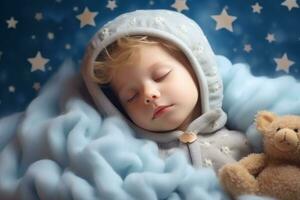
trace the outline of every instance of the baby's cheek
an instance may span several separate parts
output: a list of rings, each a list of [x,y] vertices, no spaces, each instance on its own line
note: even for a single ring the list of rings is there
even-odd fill
[[[138,122],[138,123],[142,123],[144,120],[147,114],[145,113],[148,113],[144,110],[142,109],[144,108],[136,107],[131,107],[133,108],[128,108],[127,112],[129,116],[130,116],[132,120]]]

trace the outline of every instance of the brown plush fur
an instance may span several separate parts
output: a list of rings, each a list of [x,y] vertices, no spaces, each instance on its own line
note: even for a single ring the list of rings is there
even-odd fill
[[[220,179],[225,189],[229,191],[234,197],[244,194],[254,194],[273,197],[283,200],[300,200],[300,116],[286,115],[288,116],[278,116],[273,113],[266,111],[262,111],[258,113],[256,120],[257,128],[263,135],[264,149],[264,153],[258,154],[251,154],[235,163],[226,165],[220,169],[219,174]]]

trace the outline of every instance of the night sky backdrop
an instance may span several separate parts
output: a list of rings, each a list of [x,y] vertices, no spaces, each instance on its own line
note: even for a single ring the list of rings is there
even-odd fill
[[[15,112],[24,110],[28,104],[37,94],[50,77],[56,72],[63,61],[68,58],[72,58],[79,66],[86,45],[95,32],[109,20],[125,12],[141,9],[167,9],[181,12],[195,20],[202,28],[216,54],[226,55],[233,63],[240,62],[245,62],[249,64],[253,73],[258,76],[264,75],[274,77],[287,74],[300,79],[300,28],[299,24],[300,16],[299,0],[184,0],[41,0],[0,0],[0,110],[0,117]]]

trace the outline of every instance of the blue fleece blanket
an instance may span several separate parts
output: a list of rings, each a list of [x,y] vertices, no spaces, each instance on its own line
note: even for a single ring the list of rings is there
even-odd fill
[[[71,61],[65,63],[57,74],[43,89],[37,98],[33,100],[25,111],[7,117],[0,120],[0,195],[2,200],[15,199],[24,199],[28,200],[43,199],[80,199],[129,200],[133,199],[142,200],[169,199],[208,200],[229,199],[228,195],[222,190],[215,174],[211,169],[202,169],[196,170],[189,165],[182,152],[176,152],[164,161],[158,157],[158,149],[155,143],[146,140],[136,139],[131,129],[123,122],[117,118],[103,118],[94,108],[84,87],[81,79]],[[246,131],[252,123],[252,113],[245,115],[242,127],[233,115],[239,114],[234,108],[241,103],[236,99],[229,97],[237,93],[228,94],[228,89],[241,84],[235,81],[234,76],[240,77],[233,72],[240,70],[234,68],[229,61],[220,56],[219,60],[220,65],[224,65],[222,72],[225,88],[225,110],[229,112],[229,120],[232,126]],[[245,196],[240,199],[262,199],[259,197]],[[246,70],[243,78],[252,78],[251,74]],[[292,79],[293,86],[299,86],[298,82]],[[298,103],[295,108],[299,108],[299,98],[292,100]],[[255,138],[254,142],[259,143],[259,139]]]

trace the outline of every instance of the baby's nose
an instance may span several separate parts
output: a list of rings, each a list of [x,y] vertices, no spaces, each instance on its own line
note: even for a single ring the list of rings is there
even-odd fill
[[[150,96],[146,96],[145,94],[145,98],[144,103],[147,104],[151,103],[157,99],[158,97],[158,96],[154,94]]]
[[[160,92],[156,85],[155,85],[151,83],[148,83],[144,85],[143,91],[144,99],[144,103],[147,104],[155,102],[160,96]]]

